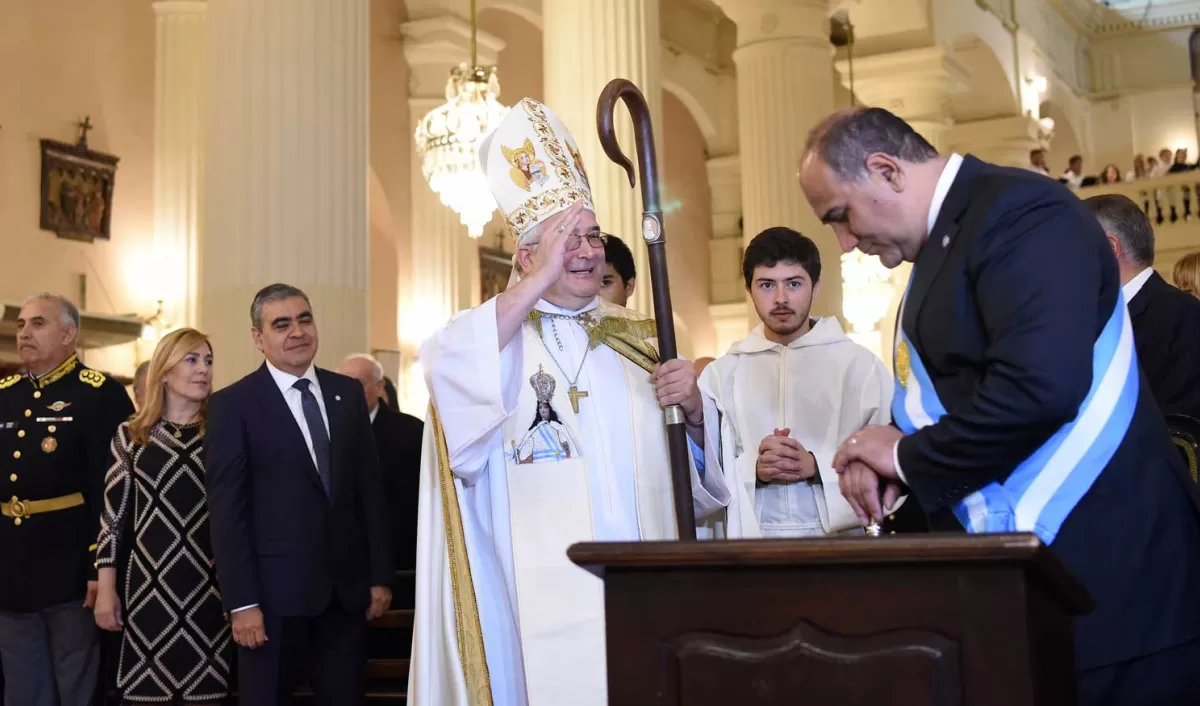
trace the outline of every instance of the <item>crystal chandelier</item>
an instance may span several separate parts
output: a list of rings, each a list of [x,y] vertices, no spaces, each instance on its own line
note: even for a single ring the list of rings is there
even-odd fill
[[[499,124],[509,109],[498,102],[499,84],[495,68],[478,66],[476,55],[476,21],[475,4],[472,0],[470,10],[471,17],[470,64],[461,64],[452,70],[446,88],[447,102],[431,111],[420,121],[415,132],[416,147],[422,159],[422,171],[430,186],[444,204],[456,212],[472,238],[479,238],[497,206],[478,161],[480,143]]]

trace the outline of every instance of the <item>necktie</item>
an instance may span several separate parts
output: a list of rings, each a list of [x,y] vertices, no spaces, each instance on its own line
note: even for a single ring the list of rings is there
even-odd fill
[[[330,448],[330,441],[317,400],[310,388],[311,380],[300,378],[292,386],[299,391],[301,396],[303,414],[311,436],[318,474],[327,496],[331,495],[330,476],[331,457]]]

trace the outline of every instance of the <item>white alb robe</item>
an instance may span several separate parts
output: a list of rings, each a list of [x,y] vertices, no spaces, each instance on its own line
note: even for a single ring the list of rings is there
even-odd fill
[[[566,558],[568,546],[581,541],[675,539],[676,531],[665,429],[648,372],[603,343],[586,354],[588,338],[582,326],[572,321],[542,319],[541,336],[531,321],[500,351],[494,299],[455,318],[420,349],[432,404],[422,452],[415,626],[408,701],[415,706],[453,706],[486,702],[485,689],[496,706],[601,706],[607,703],[602,581]],[[519,447],[537,418],[537,397],[529,379],[540,370],[556,378],[552,407],[570,443],[571,457],[544,454],[542,462],[522,463]],[[692,464],[693,498],[698,519],[722,509],[731,498],[721,473],[707,474],[703,482]],[[643,317],[605,302],[592,302],[593,315],[632,319]],[[569,381],[582,366],[576,386],[587,393],[575,415],[568,398]],[[539,301],[538,311],[572,314],[547,303]]]
[[[733,344],[728,353],[707,366],[700,378],[700,390],[705,399],[707,438],[711,440],[719,428],[720,464],[729,485],[741,485],[742,492],[735,495],[742,504],[730,507],[725,521],[745,536],[784,537],[824,536],[862,527],[839,489],[838,476],[831,463],[837,448],[854,432],[870,424],[889,424],[893,382],[881,360],[865,348],[848,339],[835,318],[819,318],[807,333],[786,346],[766,339],[761,323],[745,338]],[[776,429],[786,429],[815,457],[822,484],[796,483],[773,483],[757,488],[756,465],[760,443]],[[709,465],[706,472],[711,475],[719,470]]]

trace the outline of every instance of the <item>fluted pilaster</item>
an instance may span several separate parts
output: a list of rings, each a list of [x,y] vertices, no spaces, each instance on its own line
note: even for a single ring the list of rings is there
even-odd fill
[[[745,243],[767,227],[788,225],[816,241],[822,257],[822,287],[812,310],[819,315],[838,314],[841,310],[839,259],[841,252],[832,232],[813,214],[799,188],[796,176],[808,131],[833,110],[834,75],[832,49],[828,39],[827,3],[823,0],[717,0],[728,16],[738,25],[738,49],[733,53],[737,69],[739,112],[739,149],[741,164]]]
[[[192,326],[196,320],[200,211],[203,186],[203,148],[207,35],[207,4],[200,0],[160,0],[153,4],[156,17],[155,164],[154,177],[154,271],[145,274],[155,280],[154,288],[164,301],[164,314],[169,323]]]
[[[605,85],[613,78],[626,78],[639,86],[649,104],[657,138],[661,138],[661,46],[658,0],[555,0],[543,3],[543,46],[546,105],[562,119],[574,136],[587,169],[600,228],[621,237],[633,251],[640,282],[628,306],[643,313],[653,313],[647,250],[641,235],[642,206],[638,189],[631,189],[624,171],[608,160],[599,143],[596,121],[596,104]],[[615,121],[619,140],[625,154],[634,160],[635,148],[632,123],[623,105],[619,105]],[[663,156],[661,139],[656,139],[660,164]],[[668,232],[666,246],[673,246]]]
[[[228,382],[250,371],[260,358],[250,342],[248,311],[255,291],[277,280],[305,289],[312,302],[322,336],[318,364],[334,367],[343,355],[365,349],[368,342],[367,190],[368,102],[368,0],[209,0],[209,104],[206,139],[205,221],[200,263],[200,323],[213,338],[218,355],[218,382]]]

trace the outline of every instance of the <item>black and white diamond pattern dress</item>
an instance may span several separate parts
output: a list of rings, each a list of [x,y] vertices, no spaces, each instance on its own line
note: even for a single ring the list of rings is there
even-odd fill
[[[203,435],[198,425],[178,428],[160,423],[153,428],[148,445],[133,445],[127,424],[122,424],[113,440],[97,552],[98,567],[115,567],[123,579],[122,614],[124,624],[117,685],[127,703],[160,703],[216,701],[228,697],[232,653],[231,631],[223,614],[210,541],[202,459]]]

